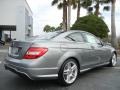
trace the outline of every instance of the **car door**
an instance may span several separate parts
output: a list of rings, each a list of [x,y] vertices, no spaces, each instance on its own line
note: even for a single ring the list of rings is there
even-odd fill
[[[80,61],[81,67],[81,69],[88,68],[88,67],[93,65],[99,62],[100,61],[97,61],[92,53],[95,51],[90,43],[87,43],[85,39],[81,33],[79,32],[75,33],[73,33],[65,37],[67,40],[72,41],[72,42],[64,44],[62,47],[67,48],[69,48],[69,52],[71,49],[71,52],[75,52],[77,56],[77,57]]]
[[[101,63],[108,62],[110,60],[111,56],[111,49],[103,43],[100,39],[96,38],[97,44],[95,48],[100,51],[98,52],[100,53],[98,53],[101,59]]]
[[[84,37],[85,38],[87,43],[91,46],[91,54],[89,55],[91,55],[94,62],[94,65],[101,64],[101,63],[106,61],[106,56],[107,58],[110,52],[109,49],[106,48],[101,42],[98,38],[93,35],[89,33],[83,33]]]

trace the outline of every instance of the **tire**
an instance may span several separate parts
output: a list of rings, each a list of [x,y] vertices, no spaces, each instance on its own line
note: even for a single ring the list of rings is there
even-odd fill
[[[117,56],[114,52],[113,54],[109,64],[110,67],[115,67],[117,63]]]
[[[78,63],[73,59],[69,59],[65,61],[61,67],[61,68],[58,74],[58,79],[60,84],[64,86],[66,86],[70,85],[74,83],[78,76],[79,68],[78,67]]]

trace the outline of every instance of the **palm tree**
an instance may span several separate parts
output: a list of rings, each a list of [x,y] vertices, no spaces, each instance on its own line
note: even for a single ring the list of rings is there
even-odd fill
[[[106,4],[110,3],[111,0],[91,0],[91,4],[95,3],[95,6],[89,8],[88,10],[88,12],[90,8],[90,12],[94,10],[92,9],[95,8],[95,12],[94,13],[97,17],[100,13],[100,5]],[[108,9],[108,8],[107,7],[107,9]]]
[[[111,42],[113,46],[113,47],[118,48],[117,37],[116,36],[116,32],[115,19],[115,6],[116,0],[111,0],[111,7],[112,5],[111,12]]]
[[[71,0],[68,0],[68,13],[67,26],[67,30],[70,30],[71,18],[71,4],[72,4]]]
[[[113,47],[118,48],[118,43],[116,33],[115,19],[115,6],[116,0],[105,0],[105,3],[111,3],[111,42]],[[104,10],[109,11],[110,10],[110,6],[106,6],[105,5]]]
[[[74,10],[77,6],[77,20],[80,16],[80,14],[81,6],[85,8],[86,8],[91,5],[92,0],[68,0],[68,22],[67,29],[70,30],[71,16],[71,7],[72,5]],[[91,2],[90,3],[90,1],[91,1]]]
[[[63,0],[63,30],[67,31],[67,1],[65,0]]]
[[[106,3],[111,3],[111,42],[113,47],[118,48],[118,44],[117,39],[116,32],[115,19],[115,6],[116,0],[106,0],[105,4]],[[105,10],[109,11],[110,7],[109,6],[105,6],[107,7],[104,7],[104,11]]]
[[[95,5],[96,10],[95,11],[95,15],[99,16],[97,15],[99,15],[99,11],[100,7],[99,4],[106,4],[111,2],[111,42],[113,47],[118,48],[118,45],[116,33],[115,19],[115,6],[116,0],[94,0],[95,3],[96,1],[96,7]],[[107,7],[104,7],[104,9],[109,10],[109,6],[105,6]]]
[[[77,4],[78,2],[77,7],[77,21],[80,16],[81,4],[80,5],[81,0],[78,0]]]
[[[53,5],[57,4],[58,5],[58,9],[64,8],[63,9],[63,30],[68,31],[66,30],[70,30],[70,26],[71,22],[70,24],[71,20],[71,7],[72,5],[74,9],[76,5],[75,6],[76,0],[53,0],[52,2],[52,6]]]
[[[100,0],[95,0],[96,4],[95,6],[95,10],[94,14],[97,16],[101,13],[99,12],[100,6]]]
[[[72,5],[74,10],[75,9],[77,5],[76,6],[77,0],[67,0],[68,10],[68,15],[67,26],[67,30],[70,30],[71,20],[71,7]]]
[[[65,0],[53,0],[52,2],[52,6],[57,4],[58,9],[62,9],[63,7],[63,23],[62,21],[63,25],[63,30],[67,31],[67,1]]]
[[[82,6],[84,9],[88,9],[89,5],[90,7],[92,3],[92,0],[77,0],[77,20],[80,16],[80,11]]]

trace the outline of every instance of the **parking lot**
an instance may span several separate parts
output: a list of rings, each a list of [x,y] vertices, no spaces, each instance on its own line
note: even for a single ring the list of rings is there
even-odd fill
[[[15,74],[10,72],[11,71],[6,71],[3,66],[3,63],[2,63],[7,53],[7,49],[0,49],[0,90],[120,90],[120,59],[118,56],[118,62],[117,66],[112,68],[110,67],[104,67],[106,66],[97,68],[94,69],[80,74],[77,80],[73,85],[66,87],[60,86],[57,82],[57,80],[47,80],[37,81],[33,81],[25,80],[19,77]]]

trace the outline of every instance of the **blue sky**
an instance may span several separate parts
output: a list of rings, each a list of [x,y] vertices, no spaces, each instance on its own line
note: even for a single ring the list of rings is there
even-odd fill
[[[48,24],[49,25],[57,27],[59,24],[60,23],[62,22],[62,10],[58,10],[56,6],[51,6],[51,4],[52,0],[27,0],[33,12],[34,24],[34,35],[38,35],[44,32],[43,31],[44,26]],[[120,35],[120,0],[115,0],[117,1],[116,4],[116,25],[117,35]],[[111,25],[110,27],[111,23],[110,24],[111,20],[111,15],[110,11],[108,12],[101,10],[102,16],[104,16],[104,19],[107,24],[109,27],[110,29]],[[72,10],[72,14],[71,23],[72,24],[75,22],[76,18],[76,10]],[[87,13],[86,10],[82,9],[81,12],[81,16],[87,15],[85,14]]]

